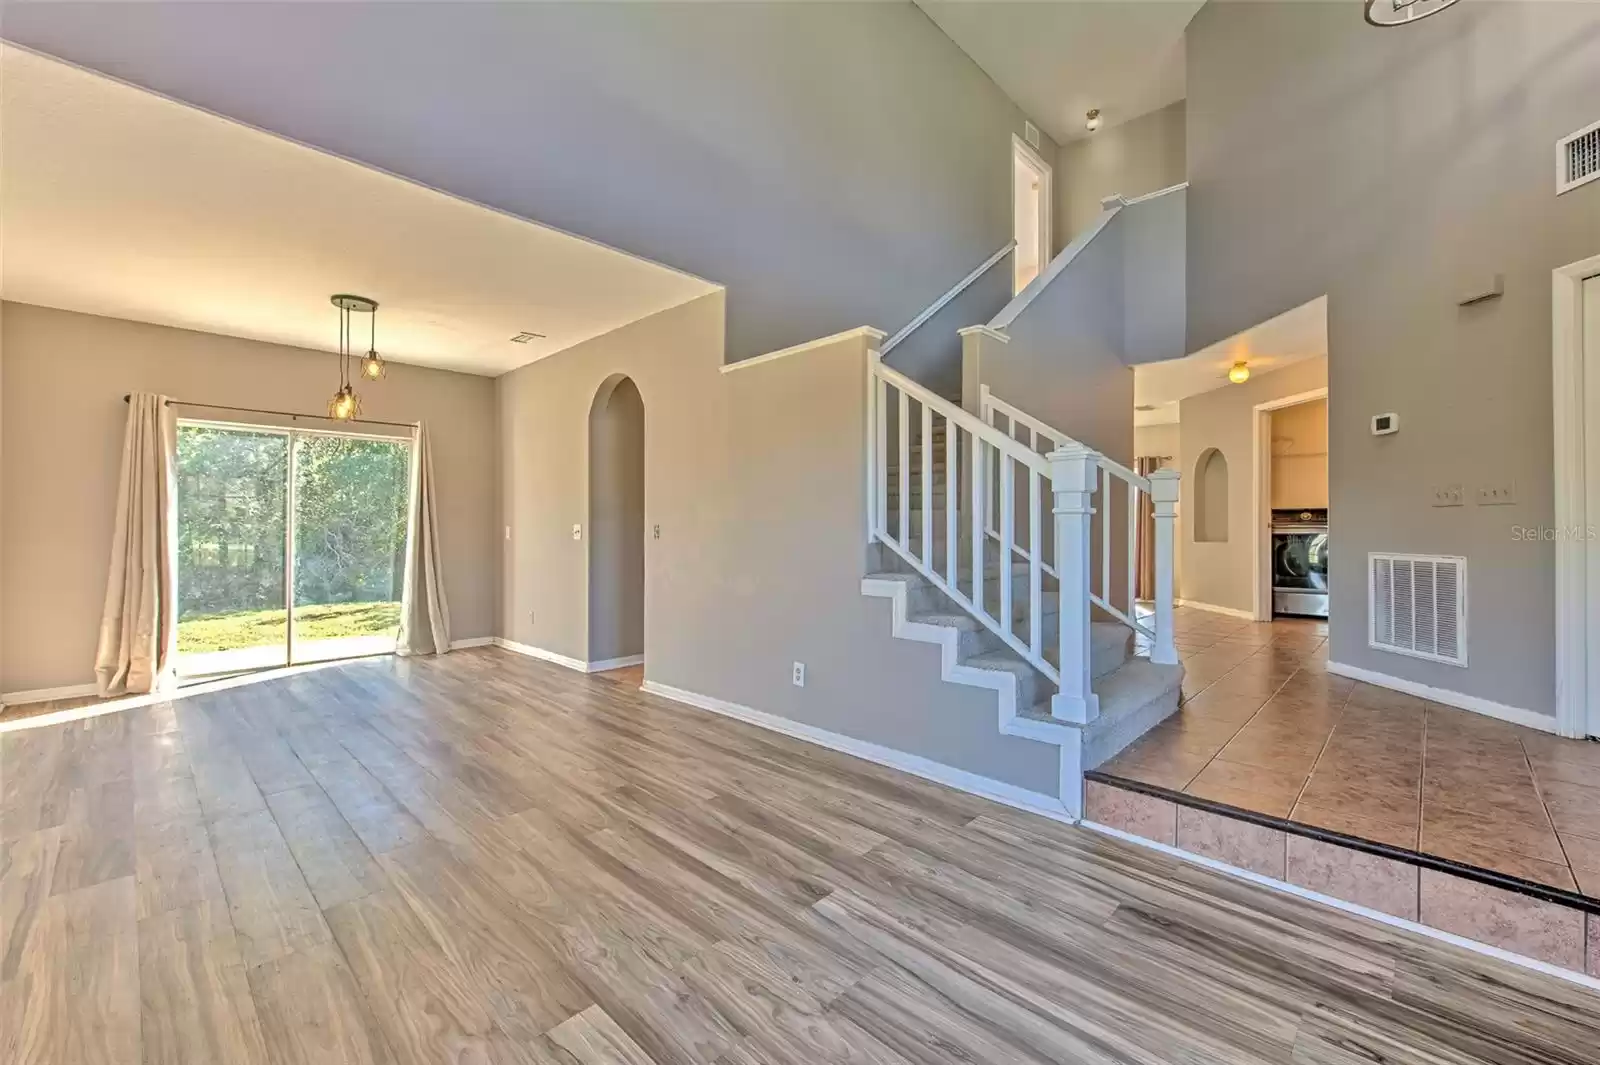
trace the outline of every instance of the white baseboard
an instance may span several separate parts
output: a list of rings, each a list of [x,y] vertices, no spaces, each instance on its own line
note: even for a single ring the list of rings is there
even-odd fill
[[[1250,621],[1255,621],[1255,615],[1250,611],[1225,607],[1196,600],[1182,599],[1176,599],[1174,605],[1201,610]]]
[[[1230,865],[1215,859],[1107,826],[1085,820],[1081,823],[1083,828],[1145,848],[1289,895],[1327,906],[1372,920],[1384,925],[1401,929],[1589,988],[1600,990],[1600,978],[1558,966],[1372,909],[1290,883]]]
[[[712,697],[647,680],[641,688],[648,693],[731,718],[891,768],[1011,807],[1068,823],[1076,823],[1057,798],[942,764],[925,758],[872,743]]]
[[[1471,695],[1428,685],[1330,660],[1326,666],[1328,672],[1351,679],[1394,690],[1544,732],[1556,733],[1555,717]]]
[[[93,683],[17,691],[0,694],[0,705],[11,706],[62,699],[97,695],[97,686]]]
[[[586,667],[587,672],[601,672],[644,664],[645,658],[643,654],[589,662]]]
[[[639,655],[589,662],[532,645],[521,643],[496,636],[491,641],[494,645],[516,653],[544,660],[585,674],[643,664],[645,660],[644,655]]]
[[[451,650],[456,650],[495,645],[496,637],[488,636],[461,639],[457,640],[452,640],[450,646]]]

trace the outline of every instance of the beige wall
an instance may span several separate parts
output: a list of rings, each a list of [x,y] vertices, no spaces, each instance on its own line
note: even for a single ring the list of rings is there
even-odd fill
[[[1554,545],[1520,542],[1510,530],[1553,524],[1551,270],[1600,252],[1600,182],[1556,196],[1553,145],[1600,116],[1600,4],[1482,1],[1398,30],[1374,30],[1335,3],[1206,3],[1187,29],[1190,347],[1199,348],[1322,294],[1328,296],[1331,390],[1331,517],[1335,543],[1329,659],[1542,714],[1553,714],[1555,699]],[[1461,669],[1369,648],[1362,562],[1374,550],[1462,555],[1468,559],[1470,667]],[[1470,501],[1477,486],[1514,481],[1517,504],[1480,508]],[[1464,309],[1461,294],[1497,272],[1504,276],[1504,297]],[[1460,509],[1430,506],[1429,484],[1463,482],[1470,502]],[[1395,435],[1372,437],[1369,416],[1398,411],[1401,428]]]
[[[864,458],[866,345],[857,339],[722,374],[722,294],[716,294],[628,326],[499,378],[503,510],[514,531],[505,551],[504,636],[576,658],[589,659],[584,546],[571,540],[570,527],[586,513],[586,418],[601,383],[619,372],[634,380],[644,401],[646,432],[646,529],[661,525],[661,539],[646,539],[645,652],[647,679],[890,747],[1049,795],[1058,793],[1059,765],[1056,748],[998,734],[994,694],[942,682],[937,647],[893,639],[888,602],[864,597],[859,586],[866,569]],[[790,684],[794,661],[808,664],[805,688]]]
[[[1166,424],[1146,426],[1136,426],[1134,430],[1134,453],[1136,457],[1169,457],[1176,463],[1179,456],[1180,423],[1175,422]]]
[[[1053,237],[1058,251],[1101,212],[1101,199],[1118,193],[1130,198],[1178,184],[1186,180],[1186,103],[1181,101],[1132,120],[1060,146],[1055,178],[1057,210]]]
[[[1328,508],[1328,457],[1327,453],[1328,407],[1326,398],[1271,411],[1272,458],[1271,463],[1271,508]]]
[[[150,391],[190,400],[314,413],[323,410],[337,378],[333,355],[8,302],[3,315],[4,352],[0,456],[0,604],[0,691],[19,691],[90,683],[107,570],[126,406],[122,397],[129,391]],[[393,364],[385,380],[362,388],[364,414],[372,419],[428,422],[440,494],[438,513],[454,639],[494,635],[496,593],[494,392],[491,379]],[[195,408],[196,417],[229,417]]]
[[[1244,611],[1253,610],[1252,544],[1266,526],[1253,511],[1253,406],[1327,386],[1328,358],[1319,357],[1298,362],[1276,372],[1254,376],[1243,385],[1230,385],[1186,399],[1180,403],[1180,495],[1181,559],[1178,570],[1178,595],[1184,599]],[[1200,508],[1196,505],[1197,467],[1203,454],[1213,447],[1226,459],[1228,475],[1228,539],[1224,542],[1196,541],[1195,521]],[[1337,513],[1329,524],[1337,527]]]

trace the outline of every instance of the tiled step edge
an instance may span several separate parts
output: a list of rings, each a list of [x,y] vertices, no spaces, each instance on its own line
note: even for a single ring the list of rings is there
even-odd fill
[[[1086,774],[1085,819],[1266,877],[1562,968],[1600,977],[1600,901],[1577,893],[1415,851],[1240,808],[1092,770]]]

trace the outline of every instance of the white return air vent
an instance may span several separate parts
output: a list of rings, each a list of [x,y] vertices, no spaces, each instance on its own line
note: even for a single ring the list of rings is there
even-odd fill
[[[1466,561],[1464,557],[1373,553],[1369,555],[1369,644],[1374,648],[1458,666],[1467,666]]]
[[[1600,121],[1563,139],[1557,146],[1557,195],[1561,194],[1600,177]]]

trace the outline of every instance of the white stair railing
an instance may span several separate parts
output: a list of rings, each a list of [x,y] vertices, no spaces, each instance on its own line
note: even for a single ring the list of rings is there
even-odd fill
[[[868,436],[869,532],[1059,688],[1050,705],[1053,717],[1084,724],[1098,716],[1090,658],[1092,609],[1097,607],[1148,639],[1152,662],[1176,663],[1173,635],[1173,562],[1178,473],[1164,469],[1144,478],[982,390],[981,418],[884,365],[874,351],[868,377]],[[1139,501],[1143,494],[1153,502],[1155,566],[1153,624],[1135,613]],[[1114,536],[1109,499],[1119,483],[1127,501],[1127,536]],[[1120,606],[1112,593],[1113,559],[1125,547],[1127,580]],[[1095,493],[1101,495],[1100,521],[1096,523]]]
[[[1056,599],[1045,572],[1045,551],[1035,549],[1048,535],[1043,500],[1048,499],[1049,460],[884,364],[874,352],[869,379],[871,534],[1056,685],[1062,682],[1045,635]],[[1000,514],[994,544],[984,528],[987,517]],[[934,467],[943,464],[943,485],[936,484]]]
[[[1175,470],[1156,471],[1149,479],[1098,453],[1085,450],[1094,457],[1095,475],[1092,491],[1100,495],[1098,543],[1090,529],[1091,556],[1098,554],[1099,566],[1093,568],[1086,593],[1088,601],[1150,642],[1154,662],[1176,663],[1171,631],[1174,529],[1178,474]],[[1082,447],[1079,442],[997,397],[985,385],[980,387],[980,412],[983,420],[1037,452],[1051,453]],[[1139,510],[1143,498],[1149,498],[1155,513],[1154,551],[1156,564],[1152,625],[1136,611],[1139,562]],[[1123,576],[1122,587],[1113,589],[1113,574],[1120,569]],[[1122,529],[1116,528],[1113,515],[1120,510],[1123,516]]]

